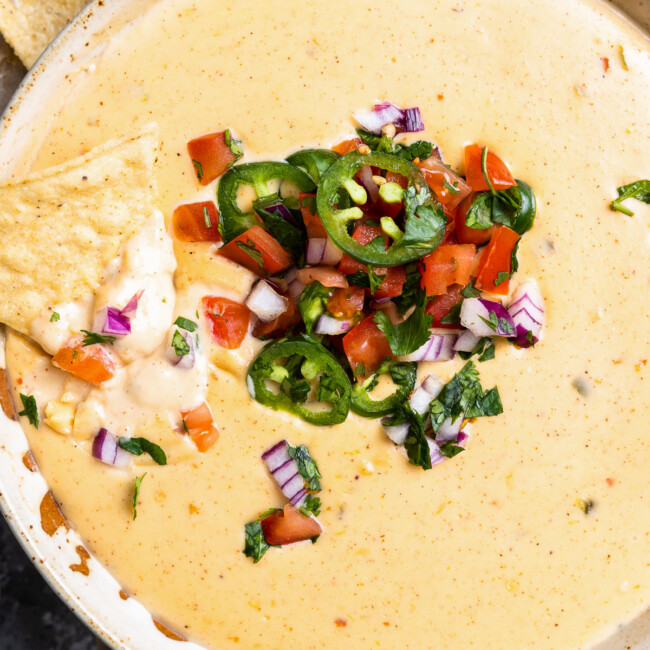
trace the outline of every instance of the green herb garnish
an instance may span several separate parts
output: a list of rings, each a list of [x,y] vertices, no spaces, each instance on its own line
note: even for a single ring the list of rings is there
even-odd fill
[[[224,132],[224,139],[225,143],[229,148],[231,152],[235,155],[235,159],[228,163],[227,167],[228,169],[243,156],[243,149],[241,145],[241,141],[235,140],[231,135],[230,129],[226,129]]]
[[[24,409],[17,414],[25,417],[26,416],[31,424],[38,429],[39,422],[38,407],[34,395],[26,395],[20,392],[20,396]]]
[[[160,465],[166,465],[167,461],[166,454],[160,446],[144,438],[140,437],[126,438],[128,437],[119,437],[118,443],[121,448],[134,455],[139,456],[147,452],[155,462]]]
[[[51,316],[50,321],[51,322],[56,322],[60,320],[60,316],[58,312],[54,311]]]
[[[289,456],[296,461],[300,474],[307,484],[310,491],[314,492],[322,490],[318,479],[322,477],[316,463],[311,457],[305,445],[301,445],[297,447],[289,445],[288,450]]]
[[[174,350],[176,355],[180,357],[187,355],[190,351],[190,346],[189,344],[179,330],[176,330],[173,335],[171,345]]]
[[[303,515],[308,516],[312,514],[317,517],[320,513],[321,507],[321,499],[310,494],[306,498],[304,505],[300,507],[300,511]]]
[[[97,333],[82,329],[81,331],[86,334],[82,342],[82,347],[85,347],[96,344],[113,344],[116,339],[116,336],[110,335],[105,335]]]
[[[206,228],[210,228],[212,225],[209,213],[208,208],[204,206],[203,209],[203,215],[204,221]]]
[[[204,174],[202,165],[199,161],[192,159],[192,163],[195,169],[198,181],[200,182],[203,180]]]
[[[431,335],[430,331],[433,321],[433,317],[425,312],[426,302],[426,295],[420,291],[415,310],[403,323],[393,324],[385,312],[379,311],[374,315],[374,321],[387,338],[392,352],[396,356],[409,355],[427,342]]]
[[[510,278],[510,273],[503,271],[499,272],[498,272],[496,279],[494,281],[494,286],[498,286]]]
[[[239,241],[235,242],[238,248],[248,255],[253,261],[259,265],[259,267],[263,269],[264,260],[262,252],[257,249],[253,240],[247,238],[247,243]]]
[[[194,332],[198,328],[198,324],[191,320],[179,316],[174,323],[178,327],[190,332]]]
[[[133,496],[132,500],[133,520],[135,520],[137,516],[137,500],[139,496],[140,491],[142,482],[147,473],[146,472],[141,476],[135,478]]]
[[[618,198],[611,202],[610,207],[612,210],[619,211],[629,216],[635,215],[630,209],[622,205],[622,201],[626,200],[630,198],[634,198],[645,203],[650,204],[650,180],[644,179],[617,188]]]

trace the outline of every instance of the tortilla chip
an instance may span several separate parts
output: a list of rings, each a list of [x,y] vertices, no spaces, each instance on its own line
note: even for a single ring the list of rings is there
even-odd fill
[[[27,68],[31,67],[52,40],[79,11],[87,4],[89,0],[0,0],[0,31]]]
[[[25,334],[34,318],[56,304],[75,300],[94,291],[100,285],[107,263],[115,257],[122,246],[153,215],[156,190],[154,174],[154,163],[157,151],[157,124],[147,126],[137,137],[110,141],[81,157],[36,173],[19,183],[0,186],[0,321]]]

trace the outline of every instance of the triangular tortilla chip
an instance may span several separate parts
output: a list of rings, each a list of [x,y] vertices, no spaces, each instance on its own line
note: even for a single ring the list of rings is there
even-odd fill
[[[154,164],[157,151],[157,125],[147,126],[138,137],[110,141],[81,157],[31,175],[21,183],[0,186],[0,321],[25,334],[34,318],[56,304],[77,299],[94,291],[100,283],[107,263],[115,257],[122,246],[153,214],[156,195]]]
[[[27,68],[31,67],[50,42],[81,9],[87,4],[89,0],[18,0],[0,0],[0,31]]]

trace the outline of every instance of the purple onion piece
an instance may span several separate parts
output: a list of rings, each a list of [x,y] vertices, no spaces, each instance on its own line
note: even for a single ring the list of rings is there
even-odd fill
[[[111,434],[107,429],[101,428],[97,434],[93,442],[92,455],[103,463],[119,467],[125,467],[130,463],[131,457],[130,453],[120,448],[116,437]]]
[[[397,132],[416,132],[424,130],[424,125],[422,121],[419,109],[416,107],[406,109],[402,109],[390,103],[385,102],[375,105],[371,111],[361,111],[356,113],[354,117],[364,129],[377,135],[381,134],[381,128],[385,125],[391,123],[395,125]]]
[[[450,416],[441,425],[436,433],[435,438],[436,442],[443,443],[456,440],[462,426],[464,419],[464,415],[459,415],[453,422]]]
[[[393,426],[388,426],[384,423],[391,418],[385,417],[381,419],[386,434],[395,445],[403,445],[409,433],[409,424],[405,423]]]
[[[278,204],[274,204],[265,208],[267,212],[276,214],[292,225],[297,227],[298,224],[295,218],[289,209],[281,202],[276,203]]]
[[[130,299],[125,307],[121,310],[121,314],[130,318],[134,315],[138,307],[138,303],[144,292],[144,290],[140,290],[140,291],[133,295]]]
[[[315,329],[316,334],[332,335],[333,336],[344,334],[350,330],[353,325],[351,321],[339,319],[323,314],[318,319]]]
[[[431,461],[431,465],[434,466],[443,462],[448,459],[442,454],[438,445],[435,441],[430,438],[426,438],[428,443]]]
[[[307,495],[303,479],[299,471],[298,465],[295,460],[291,458],[288,452],[289,448],[289,444],[286,440],[282,440],[268,450],[262,455],[262,459],[285,497],[289,500],[291,504],[297,507],[303,502]]]
[[[515,336],[515,327],[511,317],[507,310],[501,303],[481,298],[466,298],[462,304],[460,318],[461,324],[478,337],[500,336],[509,338]]]
[[[379,198],[379,188],[372,178],[372,170],[370,166],[366,165],[359,169],[357,176],[358,183],[366,190],[371,203],[376,203]]]
[[[324,250],[322,258],[322,264],[334,266],[340,262],[343,256],[343,252],[336,246],[332,240],[328,237],[326,240],[325,250]]]
[[[412,108],[404,109],[403,114],[403,118],[396,126],[400,132],[410,132],[410,133],[423,131],[425,127],[421,118],[419,108],[416,107]]]
[[[418,362],[425,361],[446,361],[451,359],[455,356],[454,345],[459,333],[452,330],[433,329],[429,340],[422,346],[410,354],[400,357],[400,361],[414,361]]]
[[[261,458],[271,472],[275,471],[279,467],[291,459],[288,452],[288,443],[286,440],[282,440],[262,454]]]
[[[515,344],[523,348],[530,347],[539,341],[544,322],[544,309],[543,300],[535,281],[530,281],[519,286],[515,292],[508,310],[515,327]]]
[[[130,334],[131,330],[130,318],[122,313],[115,307],[108,306],[101,309],[96,313],[93,325],[93,329],[99,333],[120,336],[124,336]]]
[[[436,398],[439,394],[444,386],[444,382],[442,382],[436,375],[432,374],[426,377],[422,382],[421,386],[432,396],[432,400]]]
[[[307,240],[306,251],[306,262],[310,265],[318,265],[322,263],[323,257],[327,243],[327,238],[311,238]]]
[[[454,346],[454,351],[471,352],[475,348],[479,341],[481,337],[479,337],[474,334],[469,330],[464,330],[457,340]]]

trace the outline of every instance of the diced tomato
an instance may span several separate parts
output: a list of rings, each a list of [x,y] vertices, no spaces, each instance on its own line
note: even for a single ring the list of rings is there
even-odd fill
[[[373,320],[376,312],[367,317],[347,333],[342,340],[344,350],[354,374],[369,375],[375,371],[387,357],[392,356],[390,346],[386,337]],[[362,372],[357,367],[363,364]]]
[[[322,533],[322,529],[317,520],[309,516],[303,515],[300,511],[287,503],[284,509],[276,511],[261,520],[260,524],[266,540],[270,545],[279,546],[289,544],[314,538]]]
[[[399,185],[402,189],[406,189],[408,186],[408,179],[404,176],[396,172],[391,171],[387,171],[386,176],[386,181],[395,183]]]
[[[353,151],[359,147],[364,142],[359,138],[355,138],[346,140],[332,147],[332,150],[341,155],[344,155]]]
[[[516,232],[505,226],[501,225],[497,229],[494,235],[486,247],[478,271],[475,285],[477,289],[491,293],[502,295],[507,295],[509,291],[509,279],[499,282],[498,273],[505,273],[509,275],[511,271],[511,258],[513,249],[520,237]]]
[[[328,236],[326,231],[319,216],[311,211],[310,206],[311,204],[315,204],[316,194],[312,193],[300,193],[298,197],[304,224],[306,229],[308,238],[323,238]]]
[[[360,287],[353,286],[346,288],[339,288],[334,291],[327,302],[327,311],[337,318],[350,318],[363,312],[365,293],[364,289]]]
[[[465,162],[465,174],[466,180],[473,191],[482,191],[490,189],[483,176],[481,165],[481,160],[483,147],[475,144],[465,146],[464,158]],[[507,166],[497,155],[490,151],[487,154],[486,168],[487,174],[495,190],[504,190],[516,184],[514,179]]]
[[[235,162],[242,156],[233,152],[226,141],[226,131],[203,135],[186,143],[188,152],[194,166],[197,178],[202,185],[207,185],[222,174]]]
[[[218,228],[218,211],[213,201],[206,201],[180,205],[174,210],[172,218],[172,226],[174,235],[179,241],[190,242],[213,241],[222,241]]]
[[[395,297],[401,295],[403,286],[406,279],[406,273],[404,265],[395,267],[381,268],[374,268],[375,273],[384,277],[380,286],[372,295],[376,298],[380,298]],[[367,291],[370,292],[369,288]]]
[[[461,292],[463,288],[461,285],[454,284],[448,288],[447,293],[439,296],[427,304],[426,313],[433,315],[433,326],[443,328],[447,327],[452,328],[458,327],[453,324],[447,324],[439,322],[448,314],[451,309],[463,299]]]
[[[219,436],[218,430],[214,424],[211,411],[207,403],[203,402],[200,406],[192,410],[186,411],[181,411],[184,426],[198,450],[202,453],[215,444]]]
[[[94,344],[83,347],[82,338],[75,337],[55,353],[52,359],[53,365],[95,385],[98,385],[112,378],[115,374],[115,363],[110,352],[100,344]]]
[[[447,293],[447,288],[454,283],[464,286],[469,282],[472,264],[476,251],[474,244],[464,244],[462,245],[441,245],[423,258],[419,266],[421,275],[420,285],[426,292],[427,296],[439,296]]]
[[[355,273],[360,270],[364,271],[368,268],[359,262],[350,257],[344,253],[337,267],[338,271],[345,275],[350,275]]]
[[[266,274],[274,275],[291,266],[292,260],[291,256],[277,241],[274,237],[258,226],[253,226],[221,248],[217,253],[245,267],[261,276]],[[261,266],[258,258],[260,254],[262,259]]]
[[[471,188],[465,180],[449,168],[437,156],[431,156],[423,161],[416,163],[434,194],[443,207],[451,213],[471,191]]]
[[[202,300],[202,308],[209,325],[214,340],[221,346],[228,349],[234,349],[240,346],[248,331],[251,317],[251,312],[247,306],[223,297],[211,296],[205,296]]]
[[[480,245],[488,242],[496,230],[496,226],[494,225],[487,229],[472,228],[466,225],[466,215],[473,202],[477,195],[476,193],[472,193],[463,200],[459,206],[455,214],[455,231],[458,242],[462,244],[471,244]]]
[[[316,266],[296,270],[296,277],[301,283],[306,285],[316,281],[326,287],[332,287],[347,288],[348,284],[347,280],[343,274],[330,266]]]
[[[284,333],[291,328],[301,322],[302,319],[299,311],[294,301],[289,298],[287,309],[279,316],[275,319],[266,323],[258,319],[253,328],[253,336],[260,338],[266,338],[272,335]]]
[[[388,238],[379,226],[371,226],[363,224],[359,224],[355,229],[351,237],[363,246],[365,246],[372,242],[377,237],[383,236],[388,244]]]

